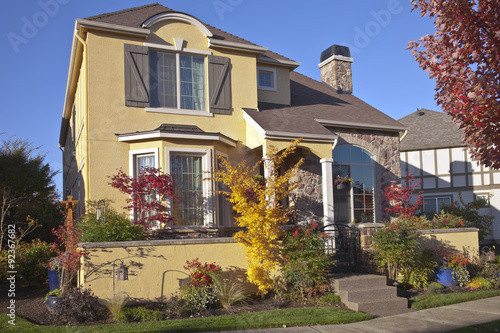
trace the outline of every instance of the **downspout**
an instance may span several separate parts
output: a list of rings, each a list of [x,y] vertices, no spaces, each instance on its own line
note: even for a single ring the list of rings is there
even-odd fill
[[[338,142],[338,138],[335,138],[333,143],[332,146],[332,153],[335,148]]]
[[[84,162],[86,165],[86,171],[85,192],[85,202],[88,202],[90,200],[89,193],[89,177],[90,173],[89,162],[89,126],[88,94],[88,63],[87,44],[85,40],[79,35],[79,32],[76,28],[74,34],[83,47],[83,52],[84,56],[83,63],[85,67],[84,76],[84,84],[85,88],[84,92],[85,114],[85,119],[86,125],[85,123],[86,139],[86,154]]]
[[[401,143],[402,141],[408,133],[408,130],[405,130],[403,135],[402,136],[399,140]]]

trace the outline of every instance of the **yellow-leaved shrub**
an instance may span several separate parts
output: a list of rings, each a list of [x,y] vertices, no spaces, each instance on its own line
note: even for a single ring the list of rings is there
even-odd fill
[[[288,222],[292,207],[286,207],[281,204],[295,188],[297,184],[290,181],[302,163],[302,159],[287,170],[283,170],[285,159],[294,153],[300,140],[295,141],[286,149],[279,153],[274,146],[269,147],[269,152],[263,159],[251,166],[244,160],[235,167],[225,159],[220,158],[222,168],[212,173],[212,179],[221,182],[227,186],[228,191],[220,191],[226,195],[236,213],[236,224],[244,229],[233,235],[237,242],[244,246],[248,269],[247,274],[249,282],[256,284],[261,292],[265,293],[272,288],[272,271],[278,263],[278,241],[281,235],[280,226]],[[265,181],[259,176],[260,164],[264,163],[269,172],[269,177]]]

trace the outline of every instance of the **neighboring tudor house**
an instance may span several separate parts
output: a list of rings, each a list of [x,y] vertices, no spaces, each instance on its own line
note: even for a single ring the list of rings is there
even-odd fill
[[[402,178],[407,174],[415,175],[415,181],[420,181],[425,204],[423,208],[425,212],[431,214],[439,211],[440,206],[455,201],[459,201],[458,192],[461,192],[464,202],[470,202],[479,197],[489,198],[489,207],[480,209],[481,214],[494,216],[493,234],[488,237],[499,243],[500,239],[500,171],[481,166],[470,156],[463,141],[464,134],[446,113],[422,109],[398,120],[408,127],[408,132],[401,143]]]
[[[229,206],[217,192],[217,186],[208,180],[198,181],[217,166],[216,155],[220,154],[235,164],[244,159],[254,162],[267,153],[270,144],[282,150],[297,138],[303,138],[298,154],[306,158],[305,163],[297,176],[301,183],[294,200],[305,220],[323,220],[328,223],[373,222],[387,219],[383,188],[400,179],[399,135],[405,129],[403,125],[352,95],[351,59],[348,47],[333,46],[321,54],[322,83],[295,72],[298,63],[269,50],[206,24],[191,15],[178,12],[158,4],[143,6],[76,20],[59,145],[64,148],[64,192],[79,200],[77,214],[84,213],[86,201],[106,198],[114,201],[117,208],[124,207],[126,197],[108,185],[110,176],[120,169],[135,176],[143,166],[159,167],[174,178],[179,201],[172,202],[173,227],[196,227],[215,230],[233,226]],[[354,187],[341,190],[334,189],[334,177],[338,174],[353,177]]]

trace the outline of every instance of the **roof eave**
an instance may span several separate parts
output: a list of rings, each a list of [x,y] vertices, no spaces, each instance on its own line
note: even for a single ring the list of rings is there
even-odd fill
[[[260,57],[257,59],[257,63],[276,65],[286,67],[288,67],[292,69],[295,69],[301,65],[301,63],[289,60],[273,59],[275,58],[265,59],[264,59]]]
[[[166,132],[159,130],[154,130],[152,131],[136,132],[132,133],[116,134],[119,142],[130,142],[142,140],[161,139],[190,139],[197,140],[218,141],[223,143],[234,148],[238,142],[220,133],[209,133],[205,132],[201,133],[186,133]]]
[[[263,47],[256,45],[252,45],[241,43],[233,42],[211,38],[209,38],[209,47],[219,48],[232,50],[250,52],[256,54],[262,54],[268,50],[268,48]]]
[[[407,130],[408,128],[402,125],[401,126],[387,125],[368,123],[352,122],[335,120],[323,119],[317,119],[316,117],[315,121],[325,126],[332,126],[352,128],[368,129],[375,130],[381,130],[395,132],[401,132]]]

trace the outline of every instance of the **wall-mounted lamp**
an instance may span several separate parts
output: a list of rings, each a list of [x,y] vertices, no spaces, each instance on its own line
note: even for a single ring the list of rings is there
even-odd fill
[[[116,269],[116,274],[118,282],[119,281],[123,281],[128,280],[128,267],[126,266],[122,263],[119,268]]]
[[[105,226],[106,220],[105,221],[106,208],[106,204],[104,200],[99,200],[101,201],[98,201],[96,209],[96,217],[99,221],[102,217],[103,221],[103,225]]]

